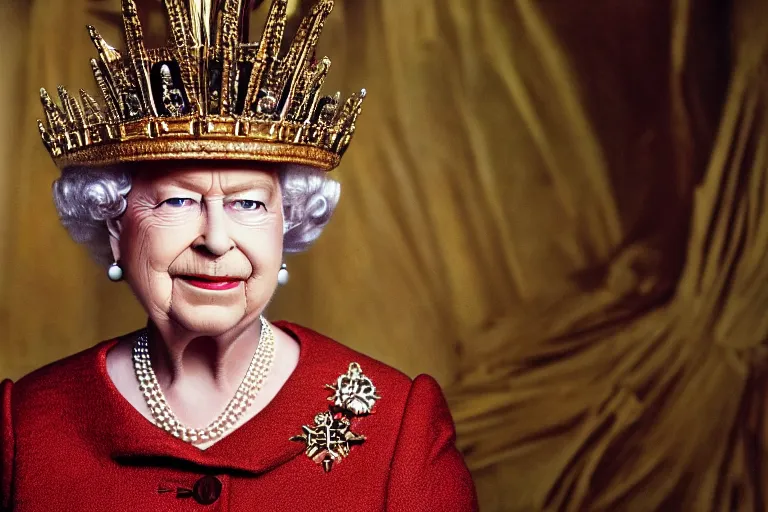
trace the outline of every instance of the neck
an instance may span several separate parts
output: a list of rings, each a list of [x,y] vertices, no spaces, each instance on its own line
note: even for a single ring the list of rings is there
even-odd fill
[[[166,394],[173,395],[178,394],[179,390],[191,391],[203,389],[213,393],[233,394],[242,381],[258,345],[261,332],[261,322],[257,316],[256,321],[215,336],[204,336],[172,324],[161,325],[150,322],[148,326],[149,343],[153,369],[160,385]]]

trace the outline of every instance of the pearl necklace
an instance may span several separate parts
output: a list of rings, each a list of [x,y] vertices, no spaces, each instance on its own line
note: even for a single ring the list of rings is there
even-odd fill
[[[180,439],[191,444],[200,444],[216,439],[233,429],[262,387],[271,369],[274,359],[274,334],[270,326],[261,316],[261,333],[257,349],[252,359],[245,376],[232,399],[221,414],[207,427],[200,429],[191,428],[183,425],[172,412],[160,387],[152,367],[149,351],[147,331],[139,333],[133,348],[133,357],[135,372],[139,385],[156,425]]]

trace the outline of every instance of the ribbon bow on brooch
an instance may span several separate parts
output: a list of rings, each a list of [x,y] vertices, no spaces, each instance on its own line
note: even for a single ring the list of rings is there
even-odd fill
[[[291,437],[291,441],[306,442],[306,455],[315,462],[322,465],[326,473],[331,470],[334,462],[339,462],[349,455],[352,446],[363,443],[367,437],[351,432],[352,418],[371,414],[376,401],[380,399],[371,380],[363,374],[359,363],[352,362],[346,373],[339,376],[335,385],[327,384],[326,388],[335,391],[327,400],[333,402],[328,410],[317,414],[314,419],[314,424],[302,426],[303,434]]]

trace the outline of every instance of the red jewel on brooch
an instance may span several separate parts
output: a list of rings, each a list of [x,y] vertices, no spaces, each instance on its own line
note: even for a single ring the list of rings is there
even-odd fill
[[[335,385],[326,385],[326,388],[333,390],[335,394],[327,399],[333,402],[328,411],[322,412],[315,416],[313,425],[302,425],[303,434],[291,437],[292,441],[302,442],[306,444],[305,452],[308,457],[322,466],[327,473],[331,470],[335,462],[339,462],[348,456],[352,446],[363,443],[366,439],[364,435],[360,435],[351,431],[351,417],[362,416],[372,413],[376,401],[380,399],[371,380],[363,374],[359,364],[352,362],[346,374],[339,376]]]

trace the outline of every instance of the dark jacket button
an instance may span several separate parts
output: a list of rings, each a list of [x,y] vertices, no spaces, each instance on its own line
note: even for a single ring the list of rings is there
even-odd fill
[[[209,505],[215,502],[220,497],[222,489],[222,484],[220,480],[213,476],[208,475],[201,478],[196,482],[193,488],[193,497],[200,505]]]

